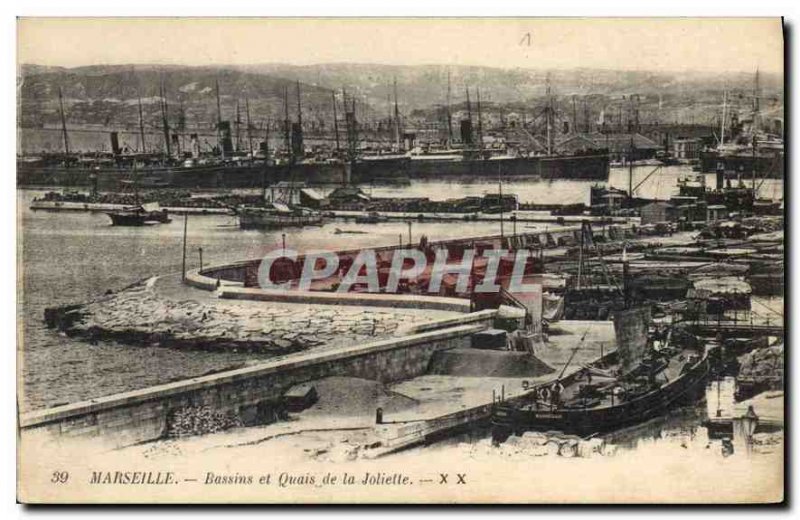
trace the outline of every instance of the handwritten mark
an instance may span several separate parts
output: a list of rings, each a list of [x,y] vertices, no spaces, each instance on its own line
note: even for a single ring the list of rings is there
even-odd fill
[[[529,32],[525,33],[520,41],[519,45],[522,46],[526,46],[530,47],[531,45],[531,34],[532,33]]]

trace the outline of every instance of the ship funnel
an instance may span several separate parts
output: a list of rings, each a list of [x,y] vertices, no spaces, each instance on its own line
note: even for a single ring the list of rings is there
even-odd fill
[[[231,134],[231,128],[230,121],[219,121],[219,127],[222,139],[222,149],[223,155],[227,157],[233,154],[233,146]]]
[[[198,134],[194,133],[190,134],[191,147],[191,151],[192,157],[196,159],[200,157],[200,152]]]
[[[119,156],[121,152],[119,144],[118,136],[118,132],[114,131],[110,133],[110,137],[111,147],[114,156]]]
[[[468,119],[465,119],[460,121],[460,134],[462,143],[466,146],[470,146],[473,144],[472,131],[472,121]]]

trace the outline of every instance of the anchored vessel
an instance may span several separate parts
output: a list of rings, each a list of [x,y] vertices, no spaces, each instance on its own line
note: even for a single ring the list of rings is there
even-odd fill
[[[148,210],[141,206],[137,206],[117,211],[107,212],[114,226],[142,226],[147,224],[160,223],[167,223],[171,222],[167,209],[155,210]]]
[[[755,75],[750,114],[744,114],[742,121],[734,110],[728,117],[728,96],[726,91],[723,97],[723,110],[720,122],[720,135],[716,149],[705,150],[700,153],[700,168],[704,172],[724,171],[729,178],[742,178],[752,173],[754,179],[758,171],[760,176],[768,178],[783,178],[785,157],[784,151],[783,128],[776,129],[765,124],[761,111],[761,99],[770,99],[761,93],[758,69]],[[725,141],[727,131],[729,142]]]
[[[310,211],[304,208],[292,208],[285,206],[283,207],[242,207],[237,210],[241,229],[270,229],[286,227],[298,227],[314,225],[321,225],[323,221],[322,217],[319,213]]]
[[[493,438],[500,443],[512,434],[532,430],[541,431],[556,430],[586,436],[642,422],[660,415],[677,404],[693,402],[703,392],[709,372],[709,350],[671,344],[669,332],[663,342],[648,340],[647,331],[650,320],[649,308],[636,308],[617,313],[614,320],[619,344],[618,350],[577,372],[568,379],[557,379],[552,385],[534,388],[514,403],[502,403],[495,405],[492,415]]]
[[[215,188],[254,188],[266,181],[272,183],[285,181],[292,177],[308,183],[331,184],[408,182],[410,178],[428,178],[434,176],[490,177],[497,176],[537,176],[543,178],[606,180],[610,171],[607,150],[585,150],[567,153],[556,153],[552,99],[548,93],[546,147],[522,128],[534,151],[519,151],[510,146],[485,147],[479,96],[477,108],[477,133],[473,129],[471,109],[466,120],[461,120],[461,142],[457,145],[449,142],[445,150],[414,147],[414,133],[402,132],[396,92],[394,115],[391,119],[395,137],[393,149],[368,150],[365,146],[364,125],[356,119],[356,99],[343,91],[340,105],[344,107],[345,136],[341,147],[336,113],[337,99],[333,94],[335,150],[320,146],[308,153],[304,141],[299,81],[297,87],[297,121],[289,119],[288,90],[284,90],[284,118],[281,122],[284,145],[279,153],[269,151],[269,121],[265,127],[266,134],[258,147],[253,147],[248,104],[247,119],[249,149],[245,151],[233,146],[230,121],[223,121],[219,112],[216,124],[218,146],[209,154],[200,154],[199,134],[190,134],[190,150],[180,150],[182,135],[170,127],[166,94],[163,88],[160,94],[165,153],[123,150],[119,144],[118,132],[110,132],[111,151],[86,154],[71,153],[64,111],[60,108],[64,141],[64,152],[17,158],[17,185],[92,186],[96,189],[113,190],[130,179],[128,173],[135,166],[140,172],[139,184],[144,187]],[[217,85],[217,102],[219,111],[219,89]]]

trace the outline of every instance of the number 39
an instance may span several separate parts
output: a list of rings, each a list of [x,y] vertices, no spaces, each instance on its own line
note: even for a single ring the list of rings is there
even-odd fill
[[[68,481],[69,477],[69,473],[66,471],[56,471],[52,473],[51,483],[64,484]]]

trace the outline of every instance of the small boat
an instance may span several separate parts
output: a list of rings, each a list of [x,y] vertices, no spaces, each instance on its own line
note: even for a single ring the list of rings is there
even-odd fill
[[[339,228],[335,228],[334,233],[335,234],[366,234],[368,233],[364,231],[354,230],[344,230]]]
[[[388,221],[388,218],[385,216],[373,211],[368,213],[364,215],[360,215],[355,218],[355,223],[368,224],[374,224],[386,222]]]
[[[660,151],[656,153],[656,158],[662,165],[669,166],[680,164],[680,161],[672,154],[664,151]]]
[[[492,435],[495,442],[503,442],[508,436],[530,430],[539,431],[555,430],[586,436],[640,423],[663,414],[675,405],[692,402],[703,394],[710,369],[708,347],[700,351],[692,346],[669,345],[671,331],[657,349],[647,335],[650,318],[649,308],[633,308],[615,314],[615,328],[618,339],[618,350],[562,379],[560,375],[551,385],[542,385],[534,388],[513,402],[502,402],[494,407],[492,414]]]
[[[290,207],[281,203],[274,203],[270,206],[242,206],[236,209],[239,220],[240,229],[277,229],[287,227],[296,227],[320,225],[324,222],[322,216],[319,212],[299,207]]]
[[[155,210],[148,210],[141,206],[130,207],[122,210],[109,212],[105,213],[111,218],[112,225],[117,226],[141,226],[149,224],[162,223],[167,223],[172,222],[167,209]]]

